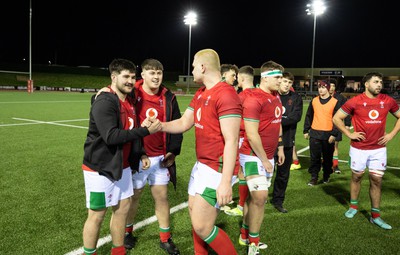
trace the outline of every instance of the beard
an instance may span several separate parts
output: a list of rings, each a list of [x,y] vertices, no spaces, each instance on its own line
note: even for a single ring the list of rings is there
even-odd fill
[[[369,93],[370,93],[375,96],[376,96],[380,93],[381,89],[376,89],[368,88]]]

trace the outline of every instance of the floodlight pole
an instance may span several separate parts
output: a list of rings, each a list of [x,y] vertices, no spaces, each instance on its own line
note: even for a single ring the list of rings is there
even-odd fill
[[[188,46],[188,60],[187,77],[187,90],[186,94],[189,94],[190,80],[191,61],[191,30],[192,25],[190,23],[189,26],[189,37],[188,41],[189,39]]]
[[[311,68],[310,86],[310,92],[312,92],[313,83],[314,73],[314,63],[315,47],[316,29],[316,24],[317,16],[314,12],[314,17],[313,34],[313,38],[312,51]]]
[[[188,61],[187,80],[187,89],[186,93],[189,94],[190,82],[190,73],[191,67],[190,69],[191,63],[190,59],[191,53],[191,31],[192,25],[196,25],[197,23],[197,17],[196,13],[192,12],[189,12],[188,14],[184,16],[184,23],[187,25],[189,25],[189,30],[188,49]]]
[[[314,75],[314,59],[315,51],[316,31],[316,26],[317,16],[323,13],[325,13],[324,12],[326,8],[324,4],[321,0],[314,0],[311,4],[307,4],[307,10],[306,8],[307,15],[312,15],[314,16],[313,29],[313,36],[312,53],[311,66],[310,85],[310,92],[312,92],[313,83]]]
[[[32,93],[33,92],[33,88],[32,71],[32,0],[30,0],[29,19],[29,79],[27,82],[27,89],[28,93]]]

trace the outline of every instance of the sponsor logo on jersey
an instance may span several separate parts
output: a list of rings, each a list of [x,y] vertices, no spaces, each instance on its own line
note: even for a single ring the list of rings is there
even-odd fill
[[[146,111],[146,117],[153,117],[157,118],[158,116],[158,111],[154,108],[148,108]]]
[[[134,119],[133,119],[130,117],[128,117],[129,125],[129,130],[132,130],[134,126]]]
[[[203,125],[200,124],[201,116],[201,107],[197,110],[196,114],[196,118],[197,122],[194,123],[195,127],[202,129],[204,128]]]
[[[279,106],[278,105],[275,109],[275,116],[276,118],[280,117],[281,113],[281,110]]]
[[[368,115],[371,120],[366,121],[367,124],[379,124],[383,121],[377,120],[376,120],[379,116],[379,112],[376,110],[372,110],[370,111],[369,111]]]

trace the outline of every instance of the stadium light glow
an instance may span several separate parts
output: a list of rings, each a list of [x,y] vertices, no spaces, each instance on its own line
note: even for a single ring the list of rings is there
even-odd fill
[[[190,82],[190,78],[191,63],[190,59],[191,53],[191,31],[192,25],[196,25],[197,23],[197,15],[195,12],[191,11],[186,15],[184,17],[184,23],[189,26],[189,31],[188,50],[188,68],[187,73],[188,71],[187,80],[187,95],[189,92]]]

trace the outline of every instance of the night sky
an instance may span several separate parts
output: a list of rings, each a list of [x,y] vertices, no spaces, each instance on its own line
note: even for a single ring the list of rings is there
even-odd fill
[[[183,17],[190,9],[198,13],[198,24],[192,27],[191,61],[195,52],[204,48],[213,48],[219,53],[222,63],[231,63],[240,66],[248,64],[259,68],[264,61],[273,60],[289,68],[307,68],[311,66],[313,27],[313,16],[307,16],[305,11],[308,1],[283,0],[275,1],[222,1],[218,0],[180,1],[152,1],[116,0],[107,2],[86,0],[54,1],[32,0],[33,13],[32,20],[32,63],[37,64],[45,64],[49,62],[60,65],[106,67],[113,58],[127,58],[139,65],[145,58],[158,58],[164,65],[165,70],[187,72],[188,42],[189,27],[183,23]],[[317,18],[315,57],[314,67],[400,67],[400,44],[398,39],[400,20],[396,1],[382,0],[378,1],[340,0],[325,1],[327,8],[325,13]],[[22,63],[29,55],[29,0],[16,0],[14,1],[2,1],[0,11],[1,38],[0,43],[0,63]]]

